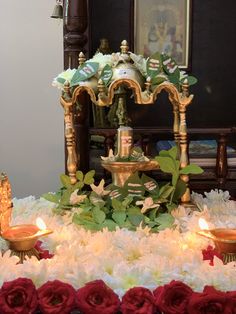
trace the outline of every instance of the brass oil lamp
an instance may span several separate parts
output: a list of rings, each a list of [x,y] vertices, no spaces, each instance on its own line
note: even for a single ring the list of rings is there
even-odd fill
[[[45,236],[52,233],[53,231],[46,228],[46,226],[42,219],[38,217],[36,221],[36,225],[30,224],[24,224],[20,225],[10,226],[11,214],[12,210],[11,191],[11,187],[8,179],[5,174],[1,174],[0,179],[0,235],[9,243],[9,247],[11,251],[11,255],[14,255],[19,257],[21,264],[27,256],[30,257],[34,256],[39,260],[39,252],[35,249],[35,245],[37,241],[41,236]]]
[[[206,222],[205,222],[202,218],[200,223],[204,224],[205,223],[205,228],[200,231],[196,232],[200,235],[213,241],[217,250],[222,254],[223,258],[223,262],[226,264],[233,261],[236,261],[236,229],[224,228],[208,229],[208,226]]]

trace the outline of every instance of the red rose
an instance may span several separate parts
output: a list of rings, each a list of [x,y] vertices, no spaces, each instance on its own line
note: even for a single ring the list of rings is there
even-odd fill
[[[231,291],[233,292],[227,292],[227,298],[228,298],[231,305],[232,310],[232,314],[236,314],[236,291]]]
[[[185,284],[179,281],[172,281],[168,284],[158,288],[154,291],[155,303],[158,309],[166,314],[182,314],[186,313],[187,306],[189,299],[191,296],[193,292],[191,288]]]
[[[31,279],[23,278],[19,278],[10,282],[5,282],[2,287],[0,291],[0,313],[3,314],[7,313],[8,314],[28,314],[33,313],[36,309],[38,304],[37,299],[37,292],[35,287]]]
[[[77,295],[77,303],[79,310],[86,314],[112,314],[116,313],[119,309],[120,303],[118,296],[101,280],[96,280],[86,284],[86,285],[78,290]]]
[[[75,308],[76,304],[75,299],[76,301],[76,292],[74,288],[70,285],[62,282],[58,280],[49,281],[43,285],[38,289],[38,296],[40,308],[42,313],[49,314],[57,314],[61,313],[66,314]]]
[[[188,312],[192,314],[213,314],[211,313],[218,314],[232,314],[229,299],[226,293],[218,291],[213,287],[207,286],[203,289],[203,293],[193,293],[190,299],[188,307]]]
[[[151,314],[155,313],[155,308],[154,297],[152,293],[147,289],[143,287],[134,287],[126,292],[122,299],[121,306],[122,314]]]

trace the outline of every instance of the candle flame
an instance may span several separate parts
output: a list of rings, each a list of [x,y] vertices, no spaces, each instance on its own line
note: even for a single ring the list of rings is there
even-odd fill
[[[209,230],[209,228],[208,224],[205,219],[201,218],[199,220],[199,226],[201,230]]]
[[[46,229],[46,225],[42,218],[38,217],[36,220],[36,224],[39,229],[41,230],[45,230]]]

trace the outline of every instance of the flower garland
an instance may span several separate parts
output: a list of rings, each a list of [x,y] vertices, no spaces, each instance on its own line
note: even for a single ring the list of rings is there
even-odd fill
[[[236,305],[236,291],[226,292],[217,291],[213,286],[205,286],[202,292],[194,292],[189,286],[182,282],[174,280],[167,284],[155,288],[153,292],[144,287],[134,287],[128,290],[120,300],[118,295],[101,280],[91,281],[76,291],[71,285],[57,280],[47,282],[37,289],[31,280],[26,278],[19,278],[12,281],[4,283],[0,290],[0,312],[3,314],[31,314],[35,313],[54,314],[67,314],[72,313],[95,314],[161,314],[201,314],[210,313],[227,314],[234,313]]]

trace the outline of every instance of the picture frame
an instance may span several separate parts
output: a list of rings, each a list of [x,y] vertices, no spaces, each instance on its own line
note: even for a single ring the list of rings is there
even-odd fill
[[[134,0],[134,18],[133,22],[134,32],[134,52],[147,57],[158,51],[161,53],[165,53],[173,57],[181,69],[190,70],[190,57],[191,11],[191,0]]]

